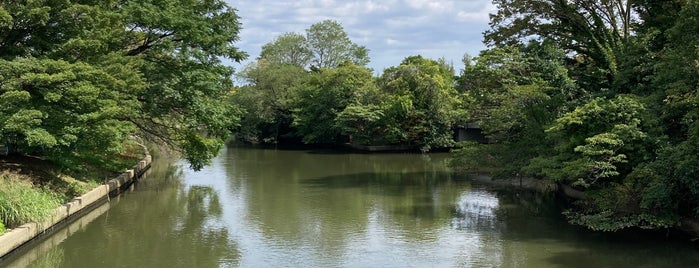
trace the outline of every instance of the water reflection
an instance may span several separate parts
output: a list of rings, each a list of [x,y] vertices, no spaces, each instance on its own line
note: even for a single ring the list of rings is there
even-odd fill
[[[153,166],[153,171],[136,186],[137,190],[111,201],[112,208],[82,232],[76,233],[56,248],[56,254],[47,254],[32,265],[39,267],[48,262],[51,267],[209,267],[236,266],[240,255],[234,242],[229,239],[229,231],[221,220],[222,209],[218,193],[210,187],[201,186],[187,187],[182,186],[182,175],[177,166],[159,164]],[[94,237],[102,237],[97,242]]]
[[[497,225],[496,210],[499,209],[499,200],[495,195],[489,192],[481,191],[463,192],[457,200],[456,207],[457,217],[453,218],[451,225],[458,229],[486,230],[492,230],[497,229]]]
[[[224,212],[224,217],[242,219],[246,223],[234,223],[244,229],[245,239],[253,236],[256,241],[241,242],[242,252],[268,252],[263,256],[252,253],[242,257],[241,265],[250,267],[270,265],[292,267],[302,266],[391,267],[553,267],[587,263],[588,252],[605,242],[590,239],[590,232],[567,224],[560,216],[560,209],[555,206],[554,196],[524,191],[495,190],[482,186],[475,186],[466,178],[449,173],[444,164],[445,155],[368,155],[261,149],[231,148],[226,153],[225,170],[229,192],[243,205],[233,213]],[[615,267],[633,267],[626,263],[613,261]],[[603,250],[625,256],[623,249]]]
[[[691,247],[599,234],[569,225],[560,217],[560,208],[552,205],[554,196],[515,190],[500,190],[472,183],[469,178],[455,175],[445,167],[446,154],[423,155],[409,154],[346,154],[330,151],[275,150],[231,147],[199,173],[181,167],[182,162],[162,162],[154,165],[154,174],[137,185],[136,190],[112,202],[113,207],[32,265],[68,267],[419,267],[699,267],[699,254]]]
[[[245,189],[245,218],[254,219],[266,242],[256,246],[267,247],[281,258],[271,261],[314,266],[335,266],[339,263],[351,267],[404,267],[444,265],[453,266],[489,256],[486,251],[498,246],[491,237],[478,234],[478,228],[496,222],[497,197],[484,191],[475,193],[467,179],[449,172],[444,164],[445,155],[436,154],[429,156],[411,154],[395,155],[320,154],[295,151],[255,150],[237,148],[228,150],[226,170],[231,192],[239,196],[241,188]],[[459,256],[472,256],[460,261]]]
[[[32,265],[33,267],[42,268],[49,268],[60,267],[64,260],[65,256],[64,250],[60,247],[56,247],[43,254],[42,257],[35,261]]]

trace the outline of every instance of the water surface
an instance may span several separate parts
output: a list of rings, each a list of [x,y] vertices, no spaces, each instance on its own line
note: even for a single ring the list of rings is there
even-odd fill
[[[181,163],[158,159],[146,178],[137,183],[132,191],[110,202],[107,209],[100,209],[86,222],[67,227],[70,231],[56,233],[55,237],[0,262],[0,266],[21,267],[28,265],[34,267],[699,267],[699,251],[691,244],[625,234],[613,235],[592,232],[564,223],[553,196],[515,190],[496,189],[474,183],[467,177],[454,174],[446,168],[446,154],[349,154],[331,151],[289,150],[232,147],[223,151],[210,167],[195,173]]]

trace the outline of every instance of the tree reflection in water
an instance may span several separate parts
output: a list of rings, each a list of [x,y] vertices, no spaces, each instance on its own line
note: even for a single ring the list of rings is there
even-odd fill
[[[91,224],[82,232],[77,233],[58,246],[57,250],[63,252],[60,264],[55,267],[208,267],[237,266],[240,253],[235,243],[229,237],[229,231],[221,220],[222,211],[219,195],[211,186],[184,186],[177,165],[153,165],[155,170],[150,173],[148,178],[141,180],[137,186],[138,190],[112,202],[112,208],[106,213],[96,220],[102,224]],[[105,237],[104,241],[95,244],[91,237]],[[57,258],[50,253],[43,258],[52,258],[51,263],[56,263]],[[40,259],[35,264],[44,263],[48,261]],[[63,248],[72,249],[63,251]]]

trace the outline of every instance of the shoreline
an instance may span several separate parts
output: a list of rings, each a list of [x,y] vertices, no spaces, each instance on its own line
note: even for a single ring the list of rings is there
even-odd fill
[[[0,236],[0,260],[11,254],[30,242],[36,239],[49,234],[60,226],[78,218],[95,208],[101,203],[108,202],[109,198],[120,194],[123,188],[127,187],[135,180],[139,178],[151,167],[152,157],[146,150],[146,156],[130,168],[119,175],[86,193],[56,208],[53,214],[48,220],[39,223],[35,222],[27,223],[8,231]]]

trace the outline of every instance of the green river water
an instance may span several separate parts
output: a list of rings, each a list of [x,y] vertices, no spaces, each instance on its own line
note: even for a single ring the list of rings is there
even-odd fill
[[[210,166],[199,172],[189,171],[184,163],[159,158],[146,176],[135,184],[130,191],[97,208],[83,218],[1,261],[1,267],[497,267],[699,267],[699,249],[695,244],[672,241],[636,233],[614,234],[597,233],[567,224],[562,218],[554,196],[513,189],[497,189],[470,181],[468,176],[452,174],[446,167],[447,154],[352,154],[329,151],[264,149],[260,148],[228,147]]]

